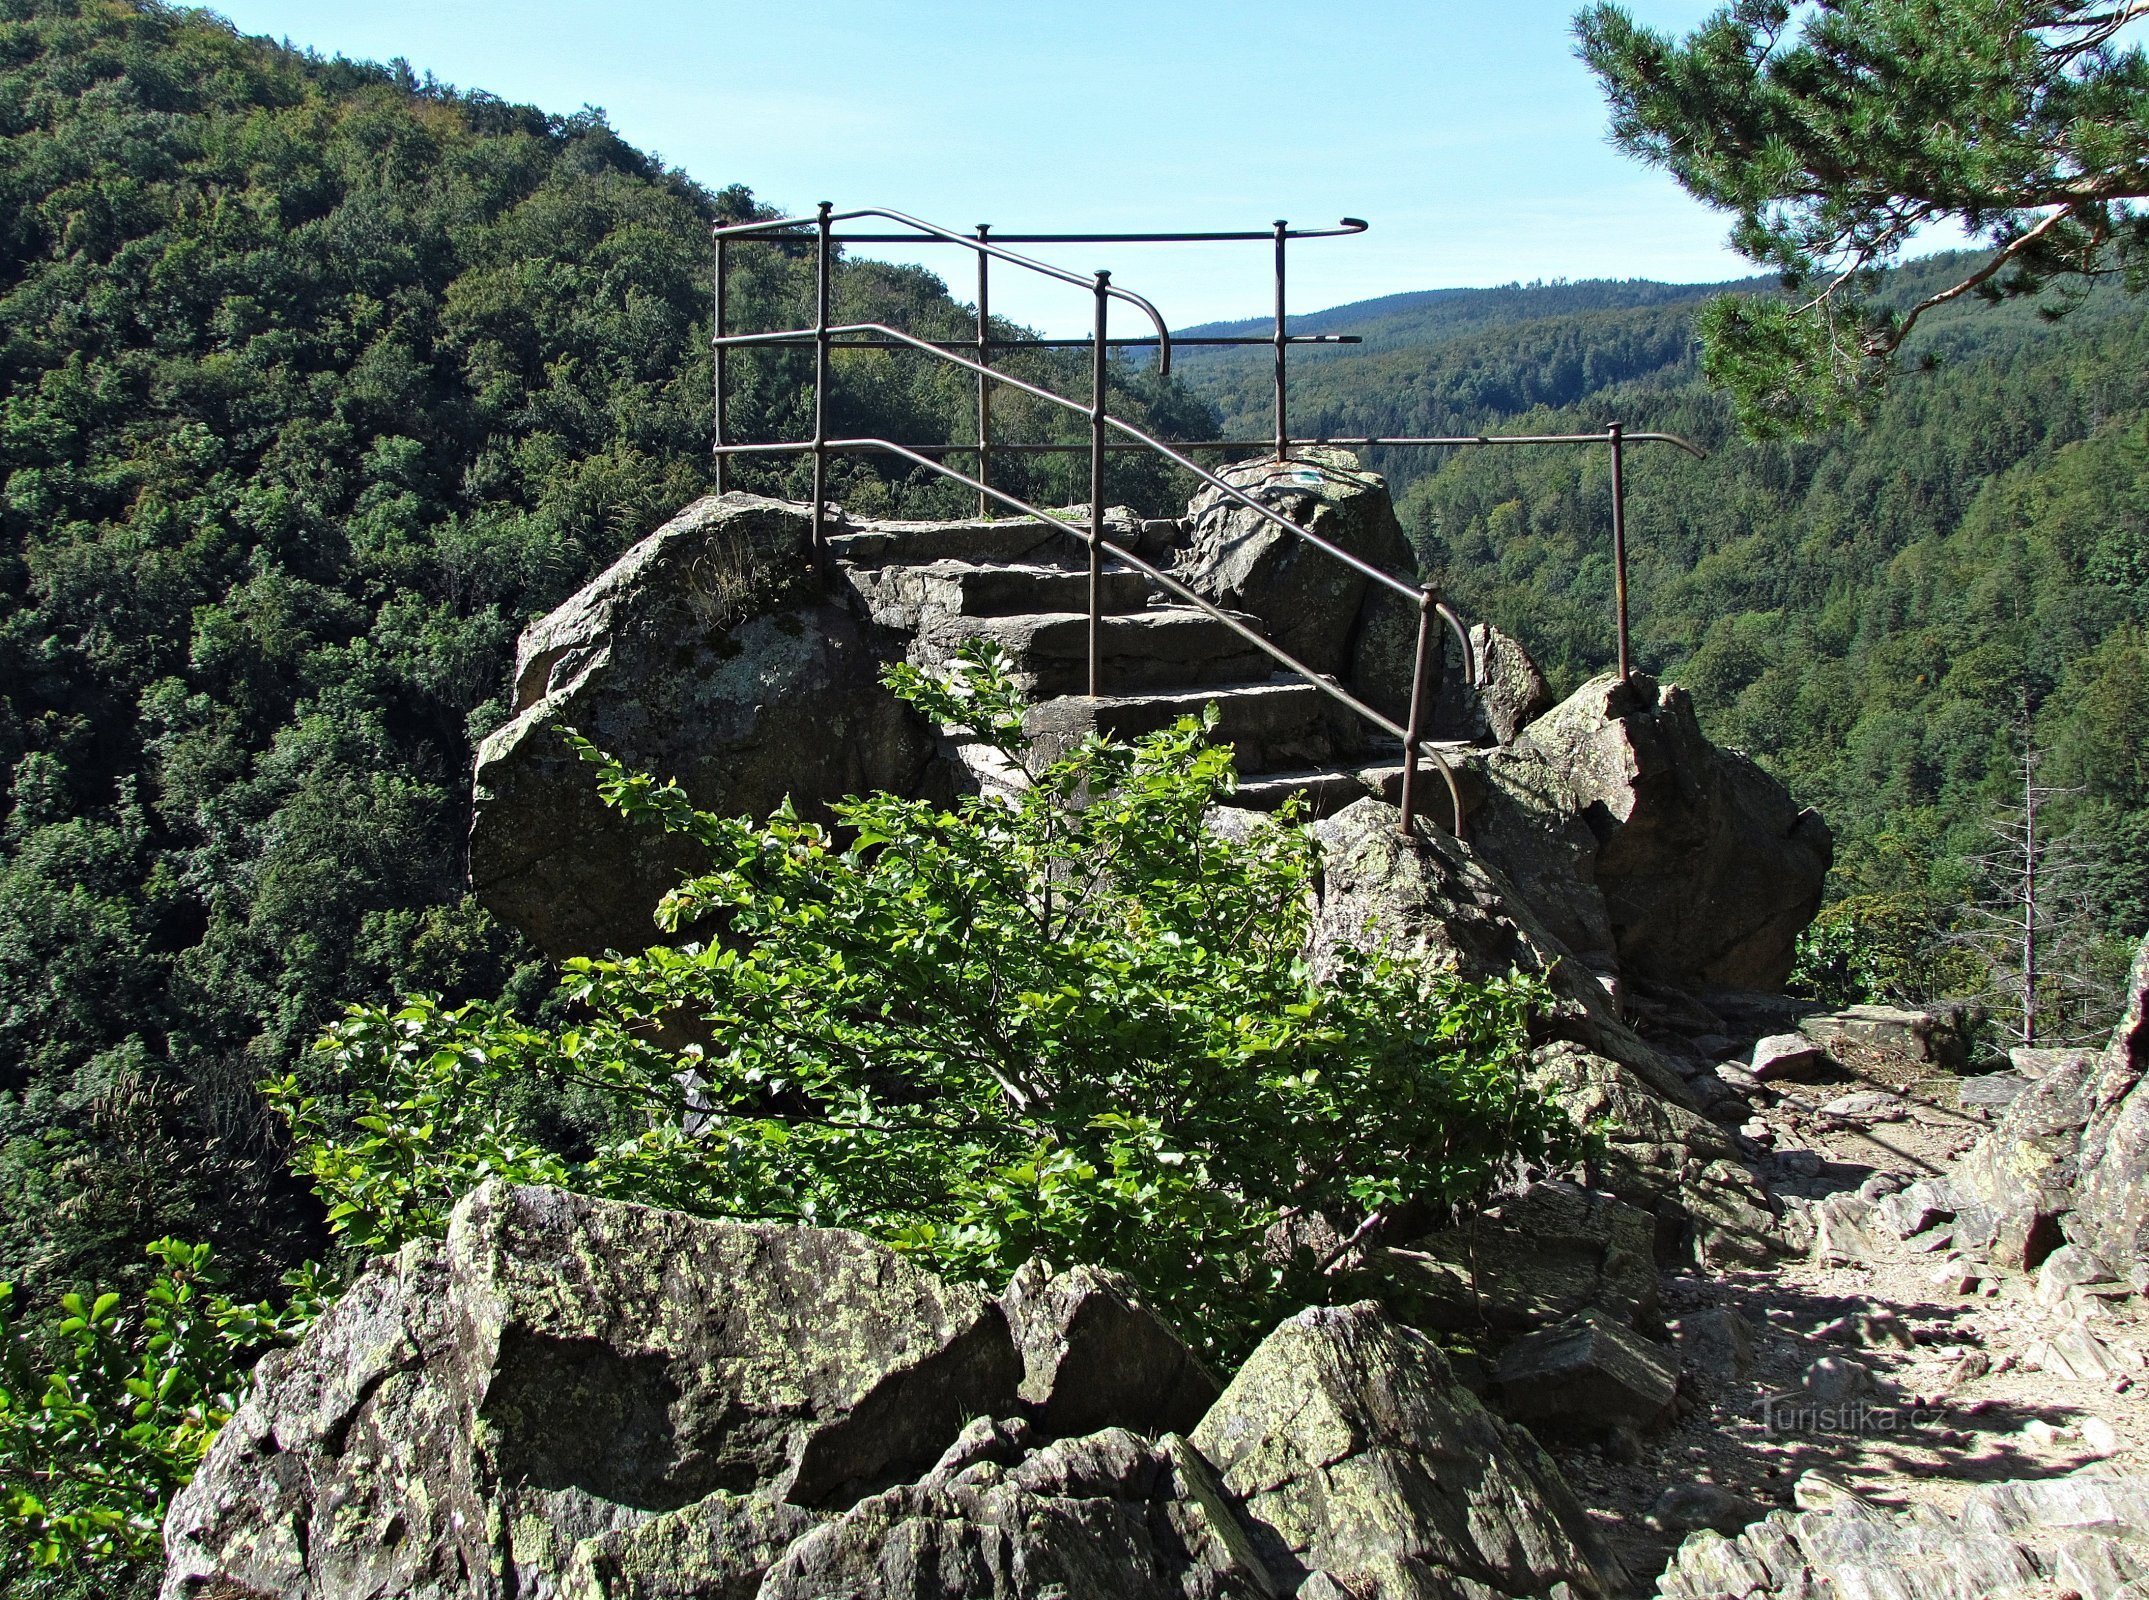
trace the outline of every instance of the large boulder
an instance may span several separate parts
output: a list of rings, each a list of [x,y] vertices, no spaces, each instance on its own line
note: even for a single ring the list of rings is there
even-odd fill
[[[1221,1391],[1216,1380],[1164,1319],[1144,1304],[1133,1283],[1122,1274],[1084,1265],[1054,1274],[1042,1260],[1033,1258],[1015,1273],[1000,1298],[1025,1369],[1019,1393],[1048,1435],[1082,1435],[1118,1425],[1153,1432],[1190,1430]]]
[[[698,807],[728,815],[766,816],[788,797],[808,816],[825,819],[828,802],[879,788],[913,792],[933,755],[932,731],[879,682],[885,662],[854,602],[827,584],[813,551],[808,508],[739,492],[696,501],[524,634],[517,649],[512,720],[483,741],[477,760],[469,873],[480,901],[555,957],[642,946],[655,937],[649,914],[685,871],[703,865],[688,842],[630,822],[600,803],[592,770],[559,736],[564,723],[634,769],[677,780]]]
[[[552,1595],[575,1563],[592,1572],[647,1565],[629,1534],[661,1553],[697,1550],[738,1577],[741,1547],[774,1548],[827,1513],[927,1469],[970,1417],[1011,1411],[1022,1369],[997,1302],[942,1283],[854,1232],[703,1220],[616,1202],[493,1183],[458,1206],[444,1245],[416,1245],[365,1273],[295,1350],[265,1359],[250,1394],[168,1516],[165,1600],[189,1600],[215,1579],[239,1591],[308,1600],[393,1594],[420,1600]]]
[[[1581,1434],[1651,1429],[1671,1420],[1677,1393],[1679,1364],[1673,1355],[1621,1323],[1600,1313],[1591,1313],[1523,1335],[1503,1350],[1496,1373],[1507,1415],[1554,1433]]]
[[[2063,1241],[2061,1218],[2075,1208],[2083,1132],[2094,1109],[2095,1064],[2078,1060],[2026,1087],[2011,1100],[1998,1122],[1959,1163],[1948,1180],[1956,1211],[1954,1239],[1958,1249],[1985,1256],[1995,1265],[2018,1271],[2034,1270]]]
[[[1547,678],[1521,643],[1497,628],[1479,622],[1467,629],[1475,668],[1475,679],[1461,669],[1460,652],[1446,634],[1442,635],[1444,650],[1451,653],[1442,677],[1432,725],[1433,737],[1501,746],[1553,707],[1556,701]]]
[[[1517,970],[1546,978],[1558,998],[1551,1022],[1557,1031],[1621,1061],[1674,1103],[1693,1104],[1684,1082],[1659,1053],[1619,1019],[1604,988],[1538,914],[1538,902],[1483,853],[1440,829],[1424,829],[1408,840],[1399,833],[1400,812],[1383,800],[1367,797],[1313,824],[1321,862],[1320,897],[1312,944],[1316,970],[1327,968],[1337,948],[1348,947],[1452,969],[1479,981]]]
[[[1620,1593],[1625,1579],[1547,1456],[1524,1429],[1494,1417],[1457,1383],[1437,1346],[1369,1304],[1307,1310],[1281,1324],[1251,1356],[1191,1438],[1253,1523],[1259,1549],[1271,1570],[1290,1576],[1281,1591],[1335,1596],[1544,1595],[1563,1583],[1574,1596]]]
[[[2149,936],[2145,936],[2133,962],[2126,1008],[2095,1069],[2092,1104],[2078,1158],[2080,1174],[2076,1204],[2066,1226],[2069,1235],[2096,1253],[2114,1272],[2149,1293]]]
[[[1605,1146],[1587,1173],[1591,1184],[1660,1217],[1659,1254],[1694,1253],[1706,1260],[1757,1262],[1774,1250],[1774,1216],[1722,1130],[1702,1116],[1684,1080],[1653,1047],[1618,1018],[1602,985],[1539,919],[1532,900],[1471,846],[1435,829],[1403,840],[1395,807],[1369,797],[1319,822],[1313,830],[1321,851],[1321,889],[1313,936],[1316,971],[1333,961],[1336,949],[1378,950],[1481,980],[1519,971],[1545,977],[1557,998],[1544,1024],[1555,1037],[1533,1054],[1533,1077],[1581,1122],[1606,1128]]]
[[[1565,895],[1585,929],[1574,946],[1588,956],[1598,896],[1621,973],[1666,984],[1760,990],[1779,989],[1791,969],[1796,938],[1816,912],[1832,854],[1832,836],[1817,812],[1799,807],[1779,783],[1744,756],[1712,746],[1702,735],[1686,692],[1637,674],[1627,682],[1601,676],[1531,723],[1486,762],[1486,772],[1503,798],[1480,828],[1480,847],[1541,907]],[[1585,825],[1594,843],[1576,863],[1573,824]],[[1536,823],[1502,814],[1511,806]]]
[[[1418,621],[1418,607],[1328,553],[1214,488],[1203,490],[1189,505],[1192,536],[1180,554],[1177,577],[1211,603],[1258,617],[1272,641],[1316,672],[1334,675],[1376,708],[1399,721],[1408,714]],[[1266,508],[1376,568],[1415,583],[1416,561],[1396,516],[1384,481],[1345,450],[1309,447],[1282,461],[1263,459],[1222,469],[1225,481]],[[1428,663],[1428,679],[1438,670],[1436,658]]]

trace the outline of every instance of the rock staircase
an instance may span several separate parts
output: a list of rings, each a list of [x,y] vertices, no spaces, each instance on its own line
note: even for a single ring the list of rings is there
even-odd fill
[[[842,521],[827,539],[831,555],[875,623],[903,638],[906,657],[924,667],[942,666],[969,638],[990,638],[1015,661],[1017,678],[1036,698],[1028,730],[1048,748],[1070,746],[1092,731],[1125,738],[1164,728],[1214,702],[1219,709],[1218,740],[1233,746],[1240,778],[1237,804],[1266,811],[1301,793],[1322,816],[1370,793],[1394,800],[1404,771],[1400,743],[1369,739],[1361,724],[1315,685],[1277,668],[1274,660],[1213,616],[1172,599],[1133,566],[1107,561],[1102,576],[1103,696],[1087,696],[1087,545],[1078,530],[1043,518],[938,522]],[[1106,537],[1159,565],[1179,524],[1141,521],[1117,509],[1106,516]],[[955,753],[985,783],[1009,780],[975,749],[958,740]],[[1258,618],[1234,612],[1235,621],[1267,637]],[[1086,525],[1087,508],[1072,508],[1069,519]]]

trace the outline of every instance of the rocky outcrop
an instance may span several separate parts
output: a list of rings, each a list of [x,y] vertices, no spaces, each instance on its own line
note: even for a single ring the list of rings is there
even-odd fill
[[[1610,676],[1597,678],[1526,728],[1484,764],[1498,796],[1473,823],[1487,858],[1504,869],[1540,907],[1565,903],[1572,929],[1553,928],[1588,960],[1597,936],[1597,903],[1621,973],[1675,985],[1767,990],[1780,988],[1790,970],[1796,938],[1818,907],[1833,840],[1819,814],[1799,808],[1782,786],[1742,755],[1717,749],[1702,736],[1686,692],[1638,675],[1625,684]]]
[[[1774,1250],[1774,1213],[1723,1131],[1701,1115],[1687,1086],[1662,1055],[1619,1020],[1603,987],[1536,917],[1532,901],[1471,847],[1437,831],[1407,842],[1398,835],[1396,808],[1367,798],[1314,825],[1323,868],[1313,944],[1317,971],[1337,947],[1378,950],[1482,979],[1517,970],[1546,977],[1558,998],[1544,1024],[1554,1037],[1532,1056],[1535,1079],[1580,1121],[1605,1129],[1604,1149],[1586,1174],[1591,1184],[1658,1217],[1660,1254],[1694,1252],[1705,1260],[1755,1262]]]
[[[1888,1052],[1910,1060],[1961,1072],[1968,1064],[1970,1037],[1978,1020],[1975,1009],[1961,1002],[1951,1002],[1930,1010],[1915,1010],[1875,1005],[1855,1005],[1838,1012],[1817,1011],[1800,1019],[1797,1031],[1824,1047],[1845,1043]]]
[[[696,501],[523,635],[518,647],[511,721],[486,739],[478,753],[469,873],[479,900],[554,956],[643,947],[655,937],[650,912],[686,871],[707,866],[687,842],[635,824],[601,804],[591,768],[560,738],[559,725],[570,726],[633,769],[675,779],[702,810],[765,817],[789,796],[809,818],[848,794],[916,788],[934,750],[930,730],[878,681],[885,664],[852,603],[825,584],[811,548],[811,518],[803,506],[736,493]]]
[[[2066,1225],[2070,1236],[2099,1256],[2117,1275],[2149,1294],[2149,936],[2145,936],[2132,964],[2126,1008],[2095,1068],[2092,1103],[2078,1157],[2080,1177],[2074,1212]]]
[[[1476,672],[1474,680],[1464,672],[1452,639],[1442,639],[1449,658],[1440,685],[1432,727],[1434,738],[1466,740],[1483,745],[1503,745],[1552,708],[1556,701],[1547,678],[1521,643],[1502,631],[1485,624],[1473,624],[1468,631]]]
[[[276,1596],[546,1596],[585,1542],[631,1531],[664,1514],[699,1509],[639,1538],[669,1549],[773,1539],[799,1522],[752,1497],[818,1514],[927,1469],[970,1417],[1012,1412],[1022,1370],[998,1304],[972,1291],[945,1286],[857,1233],[712,1221],[553,1191],[487,1184],[461,1202],[444,1245],[416,1245],[362,1276],[296,1349],[264,1360],[252,1391],[168,1516],[166,1600],[186,1600],[213,1577]],[[584,1561],[595,1570],[637,1559],[615,1544]]]
[[[1658,1584],[1661,1600],[1806,1600],[1815,1596],[1859,1596],[1877,1600],[1988,1600],[1997,1596],[2071,1592],[2080,1597],[2134,1594],[2136,1579],[2149,1586],[2149,1552],[2138,1540],[2149,1523],[2149,1479],[2116,1475],[2094,1467],[2063,1478],[1981,1484],[1970,1489],[1954,1518],[1923,1504],[1895,1516],[1847,1493],[1825,1510],[1772,1513],[1732,1538],[1711,1530],[1690,1535]]]
[[[936,1280],[891,1251],[846,1231],[717,1221],[559,1192],[488,1183],[456,1208],[446,1242],[416,1244],[365,1272],[294,1350],[273,1354],[167,1519],[164,1600],[249,1596],[302,1600],[823,1600],[896,1593],[922,1600],[1273,1600],[1274,1596],[1605,1595],[1617,1578],[1550,1462],[1523,1431],[1484,1412],[1429,1341],[1369,1305],[1307,1312],[1281,1325],[1222,1394],[1177,1338],[1111,1273],[1026,1267],[999,1300]]]
[[[1385,714],[1400,720],[1408,713],[1419,615],[1414,604],[1217,490],[1204,490],[1188,507],[1193,535],[1178,559],[1178,579],[1215,605],[1259,617],[1273,641],[1316,672],[1332,674]],[[1385,482],[1344,450],[1311,447],[1284,461],[1260,460],[1222,469],[1225,480],[1267,508],[1376,568],[1414,581],[1416,561],[1393,510]]]
[[[1547,1457],[1526,1431],[1492,1416],[1454,1382],[1444,1357],[1426,1336],[1403,1327],[1369,1304],[1306,1311],[1280,1325],[1251,1357],[1191,1438],[1218,1470],[1225,1488],[1242,1503],[1264,1560],[1282,1581],[1278,1591],[1330,1600],[1348,1596],[1547,1595],[1597,1596],[1617,1591],[1624,1579]]]
[[[2033,1269],[2063,1241],[2061,1218],[2075,1207],[2081,1136],[2093,1110],[2094,1070],[2090,1063],[2078,1061],[2029,1086],[2009,1103],[1998,1121],[1950,1175],[1949,1186],[1955,1202],[1955,1239],[1957,1247],[2019,1272]]]

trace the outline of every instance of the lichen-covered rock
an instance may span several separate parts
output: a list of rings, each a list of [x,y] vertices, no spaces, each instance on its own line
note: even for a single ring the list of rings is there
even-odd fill
[[[1474,624],[1467,629],[1478,678],[1473,682],[1466,676],[1452,639],[1443,640],[1450,657],[1443,676],[1432,728],[1434,737],[1495,745],[1507,743],[1556,703],[1547,679],[1521,643],[1500,630],[1485,624]]]
[[[232,1592],[298,1600],[394,1595],[412,1600],[495,1600],[512,1592],[488,1528],[493,1508],[469,1443],[468,1392],[447,1375],[455,1370],[456,1331],[443,1248],[416,1243],[361,1275],[294,1350],[274,1352],[260,1362],[251,1388],[190,1484],[175,1497],[166,1520],[164,1600],[195,1600],[219,1580]]]
[[[1523,1336],[1503,1350],[1496,1373],[1508,1416],[1573,1433],[1652,1429],[1669,1419],[1677,1391],[1678,1365],[1666,1352],[1635,1331],[1594,1312]]]
[[[464,1348],[483,1376],[482,1412],[501,1455],[536,1479],[555,1475],[645,1506],[679,1505],[719,1487],[742,1493],[767,1485],[796,1505],[838,1504],[927,1468],[970,1417],[1011,1411],[1021,1370],[1000,1307],[973,1290],[943,1284],[877,1243],[843,1230],[707,1220],[551,1190],[486,1184],[458,1206],[447,1237],[451,1286],[465,1325]]]
[[[365,1274],[294,1350],[265,1360],[248,1398],[168,1517],[165,1600],[188,1600],[213,1579],[289,1600],[514,1596],[546,1600],[573,1571],[584,1581],[637,1572],[666,1552],[705,1551],[712,1588],[746,1583],[756,1550],[773,1550],[792,1519],[769,1504],[832,1509],[929,1468],[970,1417],[1011,1411],[1021,1368],[996,1302],[942,1283],[852,1232],[712,1221],[564,1193],[489,1183],[457,1207],[445,1246],[414,1246]]]
[[[574,1549],[558,1589],[562,1600],[754,1600],[767,1569],[797,1540],[827,1518],[765,1493],[742,1496],[718,1490],[699,1502],[651,1517],[625,1529],[584,1539]]]
[[[569,725],[633,768],[676,780],[703,810],[764,817],[789,797],[811,818],[847,794],[915,788],[933,752],[931,730],[879,682],[884,662],[851,600],[825,584],[814,555],[807,507],[734,493],[696,501],[524,634],[518,647],[512,720],[485,740],[478,754],[470,858],[472,886],[482,902],[554,957],[642,946],[656,937],[649,914],[685,871],[704,865],[685,842],[630,822],[600,803],[590,767],[559,737],[558,725]]]
[[[1192,1437],[1254,1525],[1267,1561],[1299,1591],[1397,1599],[1454,1594],[1546,1595],[1564,1583],[1575,1596],[1615,1593],[1625,1581],[1550,1460],[1525,1431],[1493,1416],[1456,1383],[1438,1347],[1369,1304],[1309,1310],[1283,1322],[1252,1355]]]
[[[1313,833],[1322,853],[1320,902],[1313,937],[1313,957],[1318,970],[1336,947],[1386,951],[1400,958],[1451,968],[1479,981],[1516,970],[1545,977],[1559,999],[1549,1024],[1559,1033],[1619,1061],[1674,1104],[1693,1105],[1685,1081],[1660,1054],[1618,1019],[1603,988],[1539,918],[1534,901],[1473,847],[1435,829],[1407,841],[1398,833],[1399,811],[1369,796],[1314,824]]]
[[[1586,879],[1602,897],[1622,973],[1663,983],[1778,990],[1790,971],[1795,941],[1816,910],[1832,855],[1832,835],[1816,812],[1800,809],[1780,784],[1740,754],[1715,748],[1702,735],[1685,691],[1637,674],[1625,684],[1610,676],[1595,679],[1526,728],[1486,768],[1513,803],[1543,815],[1547,833],[1581,818],[1596,837]],[[1492,859],[1520,881],[1531,876],[1502,858],[1510,828],[1485,848]]]
[[[1211,603],[1259,617],[1271,640],[1316,672],[1334,674],[1376,708],[1399,720],[1407,715],[1416,642],[1417,607],[1329,554],[1214,489],[1206,489],[1188,507],[1193,533],[1180,558],[1179,579]],[[1288,461],[1257,460],[1222,469],[1225,480],[1271,510],[1380,570],[1414,582],[1415,559],[1394,512],[1385,482],[1344,449],[1312,448],[1295,452]],[[1439,669],[1437,657],[1427,665],[1430,680]]]
[[[2075,1205],[2081,1138],[2092,1111],[2096,1073],[2093,1064],[2077,1060],[2030,1085],[2013,1099],[1999,1121],[1962,1160],[1951,1175],[1949,1185],[1956,1202],[1956,1246],[2014,1271],[2030,1270],[2063,1241],[2059,1219]]]
[[[2074,1212],[2067,1222],[2068,1233],[2139,1287],[2149,1291],[2149,936],[2145,936],[2133,962],[2126,1008],[2094,1071],[2092,1106],[2078,1156],[2080,1175]]]
[[[1087,1435],[1109,1427],[1129,1428],[1150,1435],[1190,1431],[1222,1390],[1216,1380],[1171,1327],[1143,1303],[1133,1283],[1122,1274],[1083,1265],[1055,1275],[1035,1258],[1016,1272],[1000,1299],[1025,1367],[1019,1394],[1048,1435]]]
[[[1394,1285],[1391,1304],[1414,1326],[1445,1331],[1485,1329],[1512,1331],[1545,1325],[1594,1308],[1623,1323],[1653,1325],[1658,1314],[1654,1216],[1636,1207],[1568,1182],[1550,1181],[1501,1197],[1462,1223],[1378,1255],[1375,1263]]]
[[[1023,1600],[1049,1594],[1067,1600],[1257,1600],[1273,1592],[1239,1569],[1178,1477],[1168,1450],[1121,1429],[1050,1445],[1011,1468],[983,1460],[945,1480],[905,1486],[870,1497],[801,1539],[772,1566],[759,1592],[761,1600],[853,1600],[862,1596],[903,1596],[907,1600]]]

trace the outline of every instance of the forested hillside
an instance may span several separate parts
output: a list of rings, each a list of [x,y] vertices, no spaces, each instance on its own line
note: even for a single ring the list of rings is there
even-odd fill
[[[1946,939],[1981,890],[1977,858],[1994,850],[1988,822],[2019,798],[2025,735],[2054,794],[2045,820],[2077,863],[2054,888],[2106,942],[2078,956],[2092,970],[2149,924],[2149,342],[2141,301],[2100,288],[2056,321],[2027,304],[1952,306],[1921,325],[1912,365],[1867,426],[1805,443],[1745,443],[1694,365],[1691,294],[1653,285],[1574,285],[1368,302],[1366,347],[1294,354],[1293,431],[1357,434],[1598,430],[1609,420],[1690,436],[1712,453],[1701,463],[1661,446],[1636,446],[1628,457],[1634,632],[1640,664],[1688,684],[1710,732],[1757,755],[1837,829],[1838,953],[1857,952],[1867,981],[1904,992],[1974,983],[1978,973]],[[1524,638],[1564,691],[1613,658],[1608,459],[1601,448],[1379,452],[1423,559],[1465,607]],[[1267,431],[1266,353],[1187,363],[1232,430]],[[1906,267],[1893,292],[1918,294],[1948,280],[1949,260]],[[1309,331],[1349,331],[1345,309],[1302,321]],[[1576,291],[1601,293],[1601,307],[1576,307]]]
[[[237,34],[212,16],[126,0],[7,0],[0,12],[0,481],[0,1278],[50,1283],[137,1269],[141,1241],[173,1230],[264,1271],[307,1247],[315,1215],[271,1146],[256,1084],[302,1063],[309,1040],[343,1002],[427,988],[453,996],[518,991],[526,953],[463,892],[472,743],[496,722],[515,633],[707,485],[709,226],[753,211],[744,188],[709,193],[622,143],[597,112],[562,117],[413,79],[408,70],[309,58]],[[952,439],[967,423],[968,379],[866,354],[843,362],[838,426],[918,440]],[[924,273],[847,264],[838,309],[938,331],[961,313]],[[805,259],[748,251],[734,293],[741,319],[811,316]],[[806,425],[798,368],[743,362],[735,426],[774,438]],[[960,498],[844,463],[839,488],[853,506],[959,505]],[[1000,423],[1009,438],[1049,425],[1009,404]]]

